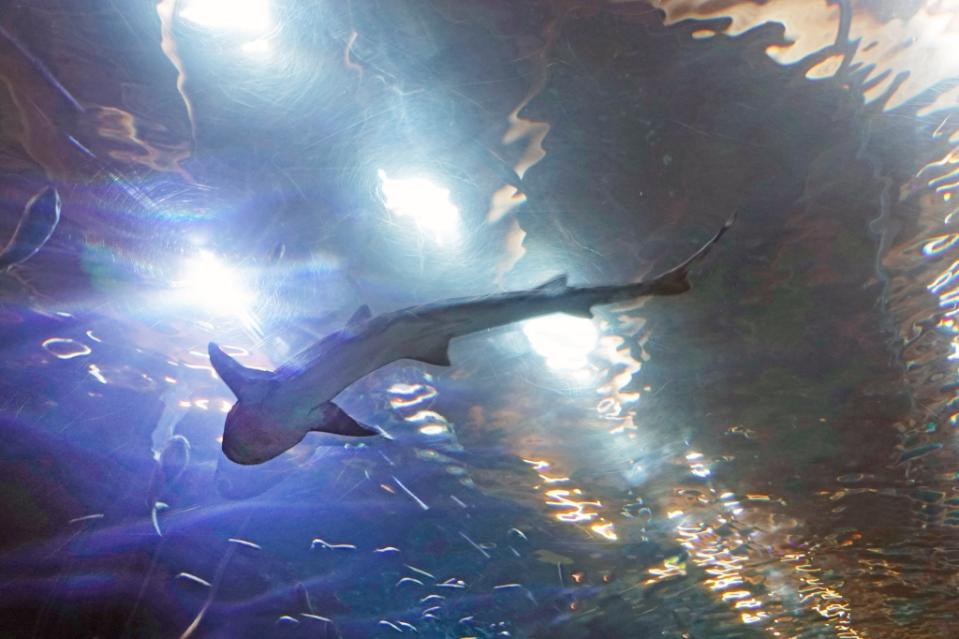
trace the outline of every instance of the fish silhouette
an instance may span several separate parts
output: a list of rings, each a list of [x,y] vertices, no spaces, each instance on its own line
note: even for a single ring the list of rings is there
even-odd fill
[[[439,366],[449,366],[448,346],[453,338],[539,316],[561,312],[591,319],[593,307],[648,296],[669,296],[689,291],[688,268],[705,255],[734,222],[732,217],[702,248],[678,266],[650,280],[626,284],[589,287],[570,286],[563,274],[534,289],[457,299],[406,308],[373,317],[368,305],[361,306],[342,329],[326,336],[272,372],[243,366],[212,342],[209,346],[209,356],[214,369],[238,398],[226,417],[222,447],[226,456],[235,463],[251,465],[266,462],[298,444],[310,430],[354,437],[380,435],[377,429],[358,423],[332,400],[355,381],[396,360],[409,359]]]

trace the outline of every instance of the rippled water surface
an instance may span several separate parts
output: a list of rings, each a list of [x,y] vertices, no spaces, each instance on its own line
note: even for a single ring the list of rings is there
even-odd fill
[[[959,378],[959,114],[959,3],[954,0],[660,0],[640,1],[112,0],[0,0],[0,243],[13,236],[32,195],[53,184],[63,202],[59,223],[37,253],[0,273],[0,637],[468,637],[871,638],[959,636]],[[337,399],[350,414],[390,435],[353,440],[315,432],[284,455],[257,467],[233,464],[221,451],[224,420],[235,399],[210,366],[205,344],[214,339],[246,366],[272,369],[342,324],[364,303],[377,313],[448,298],[529,288],[565,272],[577,286],[630,282],[676,265],[735,214],[736,225],[691,273],[691,292],[596,308],[595,320],[553,315],[454,340],[449,368],[402,360],[359,380]]]

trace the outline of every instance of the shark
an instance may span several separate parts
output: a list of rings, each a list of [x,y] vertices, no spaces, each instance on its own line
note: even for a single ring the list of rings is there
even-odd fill
[[[51,236],[59,222],[61,205],[59,194],[54,187],[49,186],[42,189],[29,200],[24,208],[17,226],[8,242],[0,252],[0,273],[29,259],[39,251]]]
[[[595,306],[613,304],[647,296],[673,296],[690,290],[689,268],[706,255],[732,225],[734,216],[704,245],[681,264],[651,279],[618,285],[570,286],[566,275],[560,275],[535,288],[473,297],[458,298],[410,307],[374,316],[367,304],[360,307],[341,330],[329,334],[273,371],[245,367],[212,341],[208,346],[212,367],[237,398],[226,418],[221,448],[228,459],[242,465],[258,465],[276,457],[298,444],[311,431],[351,437],[368,437],[383,434],[379,429],[357,422],[334,401],[341,392],[356,381],[396,360],[413,360],[436,366],[450,366],[449,345],[454,338],[544,315],[559,313],[591,318]]]

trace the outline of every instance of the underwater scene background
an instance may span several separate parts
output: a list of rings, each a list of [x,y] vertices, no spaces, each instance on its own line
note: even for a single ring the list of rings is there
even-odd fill
[[[63,202],[58,223],[38,251],[0,274],[0,637],[467,637],[870,638],[959,636],[959,458],[957,454],[959,315],[959,3],[954,0],[420,0],[0,0],[0,243],[14,236],[30,197],[53,184]],[[221,452],[224,417],[235,399],[211,368],[205,344],[213,339],[245,365],[271,369],[341,325],[364,303],[378,313],[448,298],[530,288],[564,272],[576,286],[635,281],[674,266],[701,246],[734,213],[737,223],[691,274],[691,292],[596,309],[596,320],[552,315],[455,340],[449,368],[402,360],[359,381],[337,400],[354,416],[391,436],[356,439],[313,433],[290,452],[259,466],[234,465]]]

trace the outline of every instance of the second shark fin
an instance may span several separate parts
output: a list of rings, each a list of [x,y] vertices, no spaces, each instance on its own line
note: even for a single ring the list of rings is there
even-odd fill
[[[227,354],[216,344],[211,342],[208,348],[211,363],[217,374],[236,396],[238,400],[247,403],[254,403],[263,399],[273,386],[274,373],[267,371],[245,367]]]
[[[371,309],[368,305],[364,304],[357,309],[347,322],[347,326],[352,326],[363,322],[369,319],[372,315]]]
[[[563,292],[568,286],[568,276],[564,273],[553,278],[541,285],[533,289],[539,291],[558,292]]]

